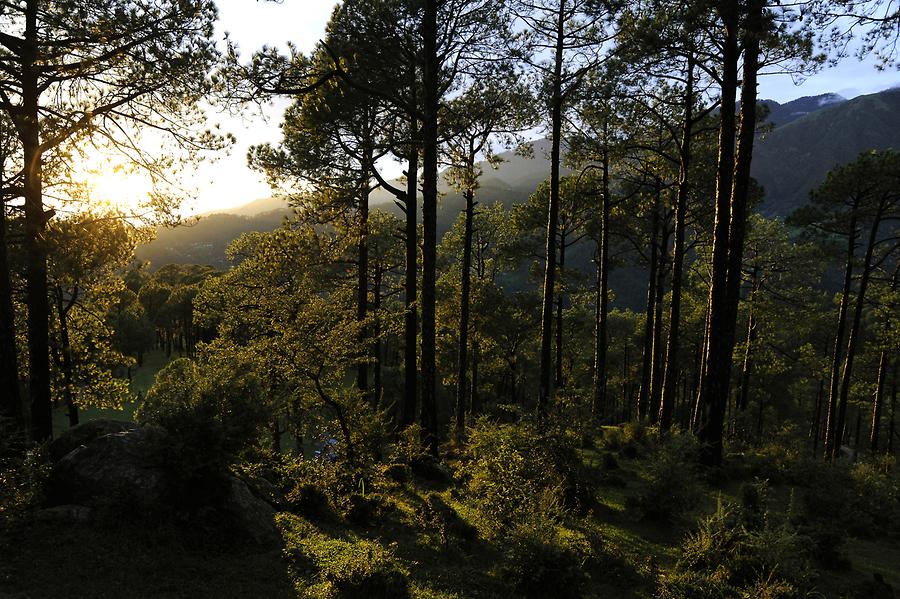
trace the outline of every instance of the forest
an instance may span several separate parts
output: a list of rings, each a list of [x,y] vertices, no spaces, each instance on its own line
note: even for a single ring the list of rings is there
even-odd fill
[[[898,92],[890,90],[832,109],[833,93],[796,114],[759,96],[760,80],[778,73],[800,81],[837,65],[864,59],[883,70],[897,69],[900,14],[889,0],[347,0],[335,5],[320,40],[245,48],[219,30],[214,0],[0,0],[0,598],[260,597],[359,598],[892,598],[900,588],[900,423],[896,422],[900,343],[900,133],[870,115],[896,115]],[[238,141],[212,117],[249,114],[281,106],[279,137],[249,146],[245,160],[289,209],[248,220],[187,214],[191,169],[223,157]],[[114,176],[150,183],[140,201],[98,197],[98,185]],[[167,239],[155,262],[140,258],[155,238]],[[771,184],[762,185],[752,171],[755,150]],[[217,221],[216,246],[196,232]],[[186,259],[174,235],[199,245]]]

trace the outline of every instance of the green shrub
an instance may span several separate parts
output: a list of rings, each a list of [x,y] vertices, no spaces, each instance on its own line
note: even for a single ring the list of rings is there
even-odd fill
[[[0,451],[0,532],[23,522],[32,510],[39,506],[43,498],[44,486],[49,476],[51,467],[48,461],[45,445],[28,450],[23,434],[18,433],[13,426],[0,421]]]
[[[701,520],[697,529],[686,537],[681,546],[681,555],[673,570],[660,576],[659,596],[663,599],[762,597],[787,599],[805,597],[811,586],[812,575],[810,546],[809,539],[801,535],[788,523],[776,523],[766,507],[756,508],[765,504],[766,499],[760,496],[760,502],[755,508],[721,504],[714,514]]]
[[[436,533],[442,545],[446,545],[452,535],[464,541],[473,541],[477,536],[477,530],[461,518],[453,507],[446,503],[442,497],[435,493],[429,493],[424,499],[417,512],[418,520],[424,529]]]
[[[583,537],[560,528],[551,521],[538,515],[533,515],[516,524],[510,531],[503,544],[505,557],[501,570],[501,575],[505,583],[517,596],[538,598],[555,597],[563,599],[584,597],[590,579],[587,573],[588,563],[593,556],[591,546]]]
[[[672,433],[656,445],[645,461],[646,466],[636,494],[629,499],[629,506],[638,509],[644,517],[654,520],[668,522],[680,517],[694,508],[703,494],[697,465],[699,448],[695,439],[692,435],[684,433]]]
[[[384,546],[374,541],[358,539],[335,539],[323,534],[303,519],[287,514],[279,514],[275,519],[285,541],[284,555],[288,561],[297,591],[300,596],[313,599],[402,599],[409,596],[407,574],[395,556],[393,548]]]
[[[571,436],[556,430],[542,430],[536,423],[524,422],[515,425],[494,424],[482,419],[471,429],[467,453],[457,474],[475,508],[476,524],[486,538],[500,536],[517,521],[534,513],[544,514],[553,519],[559,519],[568,510],[584,510],[590,507],[593,497],[593,481],[575,449],[575,441]]]

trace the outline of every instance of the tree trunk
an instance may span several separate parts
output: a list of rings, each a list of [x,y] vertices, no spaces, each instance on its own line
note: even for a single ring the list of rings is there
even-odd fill
[[[662,345],[662,332],[663,324],[662,315],[665,286],[666,263],[668,259],[668,247],[669,233],[667,217],[662,229],[662,236],[660,241],[659,258],[659,264],[657,268],[656,298],[654,304],[655,313],[652,339],[652,359],[650,389],[649,416],[651,422],[656,424],[660,413],[661,407],[662,380],[664,352]]]
[[[880,354],[878,368],[876,389],[873,406],[870,436],[870,449],[873,455],[878,453],[880,425],[883,396],[887,371],[887,352],[883,350]]]
[[[559,276],[557,278],[555,340],[555,371],[554,388],[557,389],[564,387],[563,362],[563,339],[564,335],[563,324],[563,313],[565,297],[565,285],[562,279],[562,274],[565,267],[566,239],[566,234],[565,225],[563,225],[560,235],[560,244],[558,264]]]
[[[643,336],[643,348],[641,376],[641,382],[638,394],[637,405],[637,415],[639,420],[643,420],[646,416],[648,411],[648,401],[650,397],[650,386],[652,377],[653,355],[653,340],[657,277],[658,261],[658,251],[657,239],[659,228],[659,198],[658,193],[655,197],[653,209],[651,214],[650,267],[648,282],[648,289]]]
[[[58,319],[60,330],[61,356],[61,365],[63,377],[63,396],[66,405],[70,428],[79,424],[79,418],[78,407],[74,401],[73,390],[74,386],[72,356],[68,326],[68,312],[74,302],[74,296],[69,304],[65,305],[62,287],[56,286],[55,290]]]
[[[437,28],[438,0],[425,0],[422,30],[424,58],[423,75],[423,239],[422,316],[421,366],[422,372],[422,412],[421,417],[425,444],[432,455],[437,456],[438,450],[436,387],[436,327],[435,318],[437,181],[438,173],[438,79]]]
[[[15,324],[15,310],[13,302],[12,287],[8,255],[8,247],[6,223],[6,197],[0,197],[0,389],[4,390],[0,404],[0,415],[11,419],[20,426],[23,420],[22,400],[20,390]],[[0,189],[6,184],[3,169],[6,157],[0,155]],[[0,140],[0,148],[5,141]]]
[[[407,173],[407,187],[405,207],[405,233],[406,251],[405,255],[404,356],[404,396],[401,414],[401,422],[403,426],[411,425],[416,419],[418,389],[417,340],[418,311],[417,306],[418,237],[417,224],[418,190],[417,192],[418,148],[414,140],[410,145]],[[413,118],[411,122],[411,135],[415,135],[417,121]]]
[[[363,170],[358,209],[358,232],[359,238],[357,244],[358,257],[357,298],[357,321],[364,324],[368,315],[368,280],[369,258],[368,244],[369,196],[369,164],[371,160],[371,152],[367,152],[366,163]],[[368,384],[368,363],[370,351],[367,327],[363,324],[359,332],[359,339],[361,359],[357,366],[357,376],[356,385],[361,394],[364,401],[368,398],[369,391]]]
[[[594,389],[592,411],[595,422],[608,415],[607,402],[608,309],[609,242],[610,197],[609,174],[608,128],[608,123],[604,121],[604,147],[602,159],[602,175],[600,236],[597,251],[598,255],[597,272],[595,322],[596,332],[594,358]],[[627,371],[627,348],[626,346],[625,367]],[[627,379],[623,371],[623,384]]]
[[[557,25],[552,86],[551,113],[551,169],[545,251],[545,273],[543,287],[541,322],[540,368],[538,408],[539,414],[546,414],[551,398],[551,340],[553,301],[555,285],[556,249],[556,237],[559,213],[561,140],[562,122],[562,76],[565,18],[565,2],[560,1]]]
[[[870,447],[873,455],[878,452],[879,437],[885,379],[887,375],[888,363],[888,351],[882,350],[880,354],[877,379],[876,391],[873,406],[872,422],[870,436]],[[893,275],[891,286],[892,293],[896,291],[898,282],[898,277],[900,277],[900,266],[898,266]],[[890,331],[891,323],[890,318],[886,318],[883,329],[883,337],[887,337]]]
[[[461,441],[464,437],[465,429],[466,399],[468,388],[468,344],[472,246],[474,209],[474,190],[469,189],[464,193],[465,203],[465,226],[462,270],[461,275],[460,321],[458,352],[456,403],[456,438]]]
[[[374,286],[373,303],[372,308],[375,316],[374,327],[374,353],[373,394],[371,402],[376,410],[381,408],[383,396],[383,349],[381,319],[382,285],[383,283],[383,271],[380,267],[376,270],[373,284]]]
[[[737,0],[720,0],[718,9],[724,28],[720,125],[719,132],[712,264],[706,352],[697,405],[697,435],[701,445],[701,462],[707,465],[717,465],[721,463],[724,419],[730,373],[731,357],[725,354],[729,347],[726,337],[728,332],[727,281],[729,266],[729,242],[731,214],[731,200],[735,161],[734,141],[735,135],[735,114],[733,108],[736,102],[737,68],[739,55],[738,42],[739,9]]]
[[[689,54],[687,66],[687,81],[684,98],[682,133],[679,151],[679,180],[675,210],[675,223],[672,268],[672,293],[669,317],[669,331],[666,350],[665,371],[659,418],[659,426],[662,431],[668,430],[671,426],[678,380],[680,343],[680,314],[683,271],[685,252],[685,233],[687,218],[686,212],[689,189],[689,172],[691,160],[691,139],[693,134],[694,70],[694,61],[693,54]]]
[[[889,423],[889,437],[887,451],[888,455],[894,455],[895,420],[895,416],[897,399],[897,389],[898,367],[899,363],[895,361],[893,368],[891,391],[891,411]]]
[[[746,341],[745,346],[740,383],[740,391],[738,401],[738,407],[739,411],[744,412],[748,404],[750,379],[752,374],[752,363],[751,358],[752,346],[756,338],[756,330],[757,324],[755,316],[753,301],[758,290],[758,268],[754,266],[752,289],[748,299],[749,308]]]
[[[840,366],[842,359],[850,292],[852,283],[853,261],[855,250],[857,234],[857,202],[854,202],[850,218],[844,275],[837,327],[834,340],[829,386],[829,391],[824,444],[824,457],[829,460],[833,454],[833,448],[837,445],[834,440],[836,433],[837,400],[840,382]]]
[[[38,0],[27,0],[26,7],[25,37],[26,41],[22,64],[22,112],[17,124],[22,143],[23,156],[24,204],[25,219],[24,230],[25,267],[29,366],[29,392],[31,400],[31,422],[34,441],[42,441],[52,437],[52,424],[49,353],[49,309],[47,291],[47,250],[43,241],[48,217],[45,213],[42,201],[42,154],[39,140],[38,91],[38,68],[35,64],[37,44],[37,20]]]
[[[860,327],[866,292],[872,269],[871,265],[881,220],[883,207],[880,207],[873,220],[867,245],[853,317],[849,332],[844,362],[841,374],[840,394],[837,409],[836,425],[839,431],[844,424],[854,361],[858,340],[861,333]],[[839,447],[837,443],[832,449],[832,458],[836,458]]]

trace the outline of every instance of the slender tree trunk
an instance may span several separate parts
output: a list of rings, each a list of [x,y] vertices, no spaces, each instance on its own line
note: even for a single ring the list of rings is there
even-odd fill
[[[421,417],[425,444],[432,455],[438,456],[438,444],[436,388],[436,326],[435,319],[437,179],[438,175],[438,70],[437,41],[438,31],[437,26],[438,0],[425,0],[422,27],[423,49],[424,53],[423,82],[424,99],[423,106],[423,252],[422,305],[422,339],[421,343],[422,379],[422,412]]]
[[[0,197],[0,389],[4,389],[0,403],[0,415],[11,419],[21,426],[23,418],[22,401],[20,390],[17,349],[16,345],[15,312],[13,301],[10,268],[8,258],[8,246],[6,222],[6,197]],[[0,156],[0,188],[6,185],[3,169],[5,165],[6,156]],[[6,140],[0,140],[1,148]]]
[[[78,407],[74,400],[73,392],[74,384],[73,367],[68,325],[68,312],[72,304],[65,305],[62,288],[57,285],[55,290],[61,347],[61,365],[63,377],[63,394],[70,426],[75,426],[79,424],[79,418]]]
[[[891,388],[891,411],[889,423],[888,444],[887,451],[888,455],[894,455],[895,419],[897,392],[898,366],[900,362],[895,362],[893,366],[893,370]]]
[[[735,155],[734,149],[736,88],[737,84],[739,7],[737,0],[720,0],[718,11],[724,27],[721,102],[716,187],[712,266],[712,278],[710,290],[708,339],[697,405],[697,435],[701,445],[701,462],[707,465],[717,465],[721,463],[724,419],[731,363],[731,356],[724,353],[729,350],[728,336],[727,282],[729,267],[729,246],[732,185],[734,177]]]
[[[463,258],[461,277],[460,318],[456,399],[456,431],[457,439],[461,441],[464,437],[465,431],[466,400],[468,388],[468,346],[470,294],[474,205],[474,190],[470,189],[464,192],[465,203],[465,224]]]
[[[880,425],[883,396],[888,365],[887,364],[888,357],[886,351],[882,350],[880,354],[875,395],[874,400],[872,414],[872,419],[870,435],[870,448],[873,455],[878,453]]]
[[[651,369],[649,417],[652,423],[657,423],[661,408],[661,403],[664,350],[662,344],[662,336],[663,322],[662,315],[665,291],[666,262],[668,261],[668,242],[669,238],[668,217],[663,227],[659,253],[659,264],[657,268],[656,298],[654,304],[655,309],[652,348],[652,365]]]
[[[817,454],[819,438],[821,434],[822,407],[824,396],[824,379],[820,378],[818,384],[811,430],[812,444],[812,452],[814,457]]]
[[[683,270],[685,255],[685,238],[687,202],[689,193],[689,172],[691,161],[691,139],[693,134],[694,74],[694,61],[693,54],[689,54],[687,66],[687,82],[685,90],[681,141],[679,150],[679,180],[675,210],[675,222],[671,288],[672,295],[669,316],[669,332],[667,342],[664,379],[659,418],[660,429],[666,432],[671,426],[678,381],[680,342],[680,316]]]
[[[846,330],[847,315],[852,281],[853,265],[857,234],[857,203],[854,202],[850,218],[845,265],[845,270],[839,312],[832,357],[824,443],[824,458],[830,459],[837,444],[835,443],[837,412],[837,401],[840,383],[840,367],[842,360]]]
[[[551,117],[551,171],[545,251],[545,273],[543,287],[541,322],[540,369],[538,408],[539,414],[546,414],[552,396],[551,381],[551,360],[552,316],[556,274],[556,238],[559,214],[560,172],[562,120],[562,73],[564,44],[565,10],[566,3],[560,1],[556,32],[557,36],[554,58],[554,70],[552,82]]]
[[[376,270],[373,283],[374,287],[373,303],[372,308],[375,316],[374,327],[374,350],[375,356],[373,379],[373,390],[372,405],[377,409],[382,408],[383,390],[383,355],[384,351],[382,337],[381,309],[382,297],[383,271],[380,267]]]
[[[561,276],[565,267],[566,239],[566,232],[564,224],[560,234],[560,248],[557,268],[560,276],[557,277],[556,310],[555,339],[555,373],[554,388],[557,389],[564,387],[563,362],[563,339],[564,335],[563,324],[563,312],[566,295],[565,290],[565,285]]]
[[[470,387],[471,396],[470,405],[471,412],[474,416],[480,414],[482,409],[481,401],[479,393],[479,375],[480,353],[480,344],[478,338],[474,337],[472,344],[472,379]],[[512,397],[515,398],[515,373],[513,372],[511,380]]]
[[[888,351],[882,350],[880,354],[877,379],[876,391],[873,406],[871,431],[870,434],[870,447],[873,455],[878,452],[880,425],[884,390],[888,367]],[[894,271],[892,279],[891,288],[892,293],[896,291],[898,282],[898,278],[900,278],[900,264]],[[882,337],[887,337],[890,331],[891,323],[890,318],[886,318],[883,329]]]
[[[417,185],[418,163],[418,147],[414,140],[410,145],[407,173],[407,189],[405,207],[405,240],[406,244],[405,265],[404,348],[404,396],[401,414],[401,422],[403,426],[411,425],[416,419],[418,388],[417,342],[418,338],[417,279],[418,261],[417,218],[418,196]],[[411,135],[415,136],[418,124],[414,117],[411,121]]]
[[[658,249],[657,238],[660,226],[659,219],[659,195],[657,192],[651,216],[650,267],[648,282],[648,289],[643,336],[643,349],[641,375],[641,382],[638,393],[637,406],[637,415],[639,420],[643,420],[647,415],[650,396],[650,388],[652,376],[653,357],[653,340],[656,293],[658,261]]]
[[[596,334],[595,338],[593,396],[592,412],[595,422],[610,415],[607,406],[607,365],[608,343],[608,286],[609,264],[609,233],[610,203],[608,131],[608,123],[604,120],[604,147],[602,159],[602,182],[600,216],[600,233],[597,251],[598,256],[597,269],[596,302]],[[627,347],[624,362],[627,371]],[[623,384],[627,380],[623,371]]]
[[[752,363],[751,359],[752,347],[756,337],[757,322],[755,317],[754,304],[755,295],[758,290],[758,268],[754,266],[752,289],[747,302],[749,307],[746,339],[740,383],[740,390],[738,402],[738,409],[742,412],[746,410],[748,403],[750,380],[752,373]]]
[[[839,431],[844,425],[856,348],[861,331],[860,327],[866,292],[871,273],[871,265],[875,246],[882,215],[882,210],[881,207],[873,220],[867,245],[853,317],[849,331],[846,352],[841,374],[841,381],[836,424]],[[832,458],[836,457],[839,447],[832,447]]]
[[[369,223],[369,164],[371,160],[371,152],[367,151],[361,184],[358,211],[358,232],[357,251],[358,255],[357,286],[357,322],[363,323],[359,332],[359,342],[361,359],[357,366],[357,376],[356,385],[364,400],[368,399],[369,392],[368,379],[368,361],[370,357],[370,345],[367,328],[364,324],[368,315],[368,299],[369,241],[368,237]]]

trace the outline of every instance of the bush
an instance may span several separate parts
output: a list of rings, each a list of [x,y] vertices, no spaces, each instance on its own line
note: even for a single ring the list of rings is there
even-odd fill
[[[263,406],[259,381],[238,365],[220,368],[211,365],[203,370],[191,359],[181,358],[172,361],[159,373],[136,414],[139,423],[158,425],[170,433],[171,441],[165,461],[172,466],[174,480],[173,499],[179,504],[186,506],[204,505],[212,497],[221,496],[227,484],[227,466],[241,449],[258,441],[267,419]]]
[[[18,433],[13,426],[0,420],[0,532],[24,521],[32,510],[39,506],[43,498],[44,486],[49,476],[51,467],[47,459],[45,445],[28,450],[23,434]]]
[[[629,499],[629,505],[640,510],[644,517],[654,520],[668,522],[682,516],[697,504],[702,494],[702,490],[697,465],[699,448],[693,435],[673,433],[657,444],[646,460],[646,467],[636,495]]]
[[[471,430],[467,454],[457,475],[475,506],[477,528],[488,538],[501,536],[510,526],[534,513],[540,513],[557,520],[568,510],[587,510],[593,502],[593,481],[575,449],[574,439],[564,433],[554,430],[542,430],[534,423],[525,422],[515,425],[503,424],[497,425],[481,419]]]
[[[583,597],[590,580],[587,574],[588,561],[592,558],[592,548],[584,538],[560,528],[545,518],[535,515],[518,523],[511,530],[504,543],[505,560],[501,570],[501,575],[508,587],[514,591],[515,596],[540,598],[553,597],[563,599]]]
[[[438,536],[442,545],[447,545],[451,536],[455,536],[465,541],[473,541],[477,536],[477,530],[458,515],[455,509],[446,503],[441,496],[435,493],[431,493],[426,496],[417,513],[419,521],[424,529],[435,532]]]
[[[323,534],[303,519],[287,514],[280,514],[275,518],[285,540],[284,553],[289,563],[296,588],[300,596],[312,599],[402,599],[409,596],[407,574],[396,558],[392,547],[385,547],[377,542],[359,539],[334,539]]]
[[[757,503],[748,507],[720,504],[716,512],[701,521],[696,531],[687,536],[681,546],[681,556],[672,571],[661,575],[658,595],[661,599],[749,597],[793,599],[806,596],[811,584],[811,557],[809,540],[800,534],[787,523],[775,523],[765,504],[766,500],[760,493],[766,487],[758,485],[756,490],[748,493]]]

